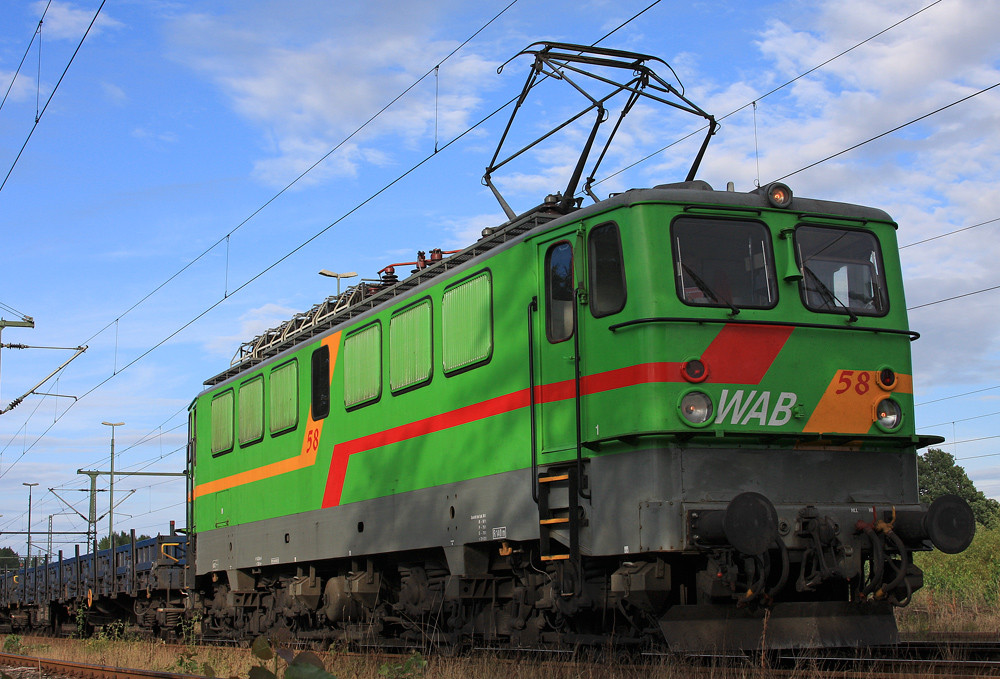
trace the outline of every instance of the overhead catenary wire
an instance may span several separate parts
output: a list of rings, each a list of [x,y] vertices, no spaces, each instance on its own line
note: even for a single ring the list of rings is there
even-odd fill
[[[940,398],[915,404],[916,407],[918,407],[953,399],[980,393],[997,389],[1000,389],[1000,385],[993,385],[995,386],[988,387]]]
[[[16,70],[6,91],[2,100],[0,100],[0,112],[5,104],[23,65],[27,58],[36,37],[40,37],[40,31],[46,15],[51,4],[52,0],[48,0],[27,47]]]
[[[929,112],[844,149],[777,178],[772,181],[781,181],[799,173],[817,166],[876,140],[886,136],[925,119],[994,89],[1000,86],[1000,82],[998,82]]]
[[[494,116],[515,101],[514,97],[474,124],[440,148],[435,148],[433,153],[421,160],[408,170],[363,201],[329,225],[232,291],[228,292],[228,283],[225,296],[166,338],[120,369],[116,369],[115,373],[82,395],[80,401],[114,377],[130,367],[167,341],[199,319],[216,307],[229,296],[238,292],[310,243],[341,221],[390,188],[424,164],[440,151],[450,146]],[[662,0],[656,0],[645,8],[593,43],[595,45],[640,16]],[[10,466],[7,471],[17,463],[40,440],[44,437],[57,422],[53,422]],[[7,473],[0,473],[0,479]],[[515,3],[511,2],[508,8]],[[266,205],[257,210],[263,209]]]
[[[272,268],[273,268],[274,265],[271,266],[273,267],[270,267],[262,272],[261,273],[260,275],[262,275]],[[403,177],[405,177],[407,173],[398,178],[392,183],[394,183]],[[285,257],[290,256],[300,248],[296,248],[298,249],[292,251],[289,255],[285,255],[287,256]],[[326,228],[328,229],[335,225],[338,222],[334,222],[334,224],[332,224]],[[282,258],[282,260],[280,260],[274,264],[276,265],[285,259],[286,258]],[[253,281],[256,277],[253,279],[251,279],[244,285],[248,284]],[[361,203],[360,205],[355,208],[355,210],[362,205],[366,204],[365,203]],[[303,245],[299,247],[301,247],[305,246],[309,241],[305,242],[307,243],[303,243]],[[266,204],[260,208],[263,209],[264,206],[265,208],[267,204]],[[141,358],[148,354],[148,351],[147,354],[143,354],[143,356],[139,358]],[[345,217],[350,215],[352,213],[348,213]],[[322,234],[324,232],[320,232],[320,234],[317,234],[317,236]],[[377,196],[379,194],[375,194],[375,196],[373,196],[373,198]],[[155,349],[156,348],[161,345],[157,345],[158,346],[153,348]],[[214,308],[214,306],[218,306],[214,304],[212,308]],[[178,332],[181,330],[183,330],[183,328],[181,328]],[[200,314],[198,318],[202,317],[201,316]],[[135,362],[128,364],[131,365]],[[210,309],[205,311],[208,312],[206,311],[212,310]],[[928,7],[929,7],[933,5],[929,5]],[[187,327],[187,325],[186,325],[183,327]],[[936,4],[938,3],[934,3],[932,4]],[[88,394],[91,392],[87,392]],[[391,186],[392,184],[388,185]],[[353,212],[354,210],[350,211]],[[193,320],[197,320],[197,317],[196,319]],[[419,167],[419,166],[420,165],[416,166]],[[366,201],[364,202],[369,202],[367,201]],[[323,230],[326,231],[326,229]],[[173,337],[173,335],[170,336]],[[159,343],[162,344],[162,343],[163,342]],[[104,384],[103,381],[102,384]],[[277,197],[276,195],[275,198]],[[311,238],[310,241],[312,240]],[[119,319],[121,318],[120,316]],[[512,2],[511,4],[513,4]],[[656,4],[655,2],[654,4]],[[923,11],[922,9],[921,11]],[[455,141],[454,139],[453,141]],[[290,184],[289,186],[291,186]],[[287,186],[286,188],[288,188]],[[386,188],[388,188],[387,186]],[[279,193],[278,195],[280,195]],[[338,221],[340,221],[339,219]],[[231,292],[230,294],[232,294]],[[203,313],[202,315],[204,315]],[[117,318],[116,320],[118,320]],[[190,325],[189,323],[188,325]],[[120,370],[119,372],[121,372]],[[99,384],[98,386],[100,386]],[[478,124],[477,125],[478,127]],[[124,371],[124,368],[123,369]]]
[[[960,299],[975,295],[1000,289],[1000,285],[998,285],[989,287],[949,297],[940,299],[925,303],[909,307],[906,309],[910,311]]]
[[[943,445],[955,445],[980,441],[1000,438],[1000,435],[989,436],[981,437],[959,441],[950,442],[946,441]],[[1000,453],[990,453],[986,454],[976,455],[970,456],[956,457],[955,460],[961,460],[978,459],[990,457],[1000,456]]]
[[[32,136],[65,76],[80,50],[86,38],[97,19],[106,1],[102,0],[101,3],[59,78],[44,105],[40,111],[36,113],[35,121],[14,160],[4,179],[0,184],[0,191],[2,191],[6,184]]]
[[[327,158],[364,129],[431,73],[436,73],[438,68],[514,5],[518,0],[513,0],[468,38],[373,115],[254,211],[234,228],[207,248],[106,325],[83,342],[87,344],[143,303],[231,236],[280,196],[290,189]],[[938,4],[943,0],[936,0],[880,31],[755,99],[753,103],[774,93],[826,65],[932,7]],[[655,1],[604,35],[592,44],[598,44],[658,4],[660,0]],[[720,121],[745,107],[745,106],[721,117]]]
[[[192,318],[124,365],[120,368],[115,365],[115,371],[81,394],[75,402],[69,406],[59,418],[47,426],[43,432],[35,438],[33,442],[22,450],[21,454],[0,473],[0,478],[6,476],[35,445],[44,438],[65,414],[91,394],[159,348],[205,316],[235,294],[244,289],[378,197],[417,170],[440,153],[465,137],[517,100],[515,95],[437,149],[425,156],[403,172],[345,212],[335,220],[314,234],[230,291],[227,284],[226,294],[212,303]],[[644,9],[623,22],[616,28],[605,35],[605,37],[612,34],[635,19],[661,0],[657,0]],[[91,341],[98,335],[116,322],[117,318],[87,340]],[[604,37],[591,44],[597,45]],[[167,281],[177,276],[183,268]],[[480,28],[472,37],[484,29]],[[515,0],[506,7],[513,6]],[[458,47],[448,55],[454,54]],[[487,25],[497,18],[496,15]],[[198,257],[207,254],[207,250]],[[425,75],[432,73],[432,68]],[[224,237],[215,244],[223,241]]]
[[[935,427],[939,427],[947,425],[987,418],[988,417],[992,417],[1000,415],[1000,411],[995,411],[993,412],[970,417],[953,420],[930,425],[925,425],[918,428],[921,429],[930,429]]]
[[[770,96],[860,47],[942,2],[942,0],[935,1],[910,14],[889,26],[857,43],[789,80],[756,97],[752,101],[748,102],[717,118],[718,123],[753,105],[755,112],[757,102]],[[602,183],[654,157],[706,129],[708,126],[703,126],[698,129],[653,152],[597,181],[594,185]]]
[[[517,97],[513,97],[448,142],[440,148],[435,147],[434,151],[340,217],[235,289],[231,293],[227,290],[224,297],[213,304],[183,326],[125,366],[108,377],[80,396],[81,400],[154,350],[212,310],[228,297],[238,292],[291,256],[340,222],[371,201],[416,170],[436,155],[461,139],[514,102]],[[662,1],[655,0],[650,5],[623,22],[617,27],[591,44],[596,45]],[[40,440],[44,437],[56,422],[54,422],[9,466],[7,471],[12,467]],[[181,506],[185,503],[178,503],[167,508]],[[0,476],[1,479],[7,472],[5,470]],[[163,511],[165,507],[153,511]],[[507,8],[514,4],[515,0]]]
[[[207,248],[144,296],[106,325],[89,337],[83,344],[91,342],[110,327],[119,323],[121,319],[134,310],[204,257],[218,246],[222,242],[227,242],[230,237],[258,214],[291,188],[326,159],[363,130],[421,82],[430,74],[438,70],[441,65],[453,56],[519,1],[511,0],[510,2],[443,58],[406,88],[347,136],[285,186],[256,209],[235,227]],[[132,365],[138,360],[144,357],[174,336],[188,327],[214,308],[232,294],[228,289],[228,279],[224,299],[214,304],[159,343],[119,370],[117,364],[117,353],[115,357],[115,369],[112,376],[116,375]],[[24,450],[18,458],[5,469],[0,471],[0,478],[4,477],[11,468],[40,440],[52,429],[61,417],[52,422],[44,431],[28,448]],[[107,378],[80,397],[81,399],[88,395],[108,382]],[[0,454],[8,448],[15,438],[13,436],[0,452]],[[237,292],[258,277],[258,275],[233,292]],[[63,415],[70,411],[73,405],[80,401],[76,401],[67,408]],[[435,153],[442,149],[435,148]],[[301,245],[299,249],[312,240]],[[324,231],[332,227],[330,224]],[[398,181],[401,177],[396,179],[393,184]],[[292,255],[296,250],[285,257]],[[392,184],[384,188],[389,188]]]
[[[900,250],[934,241],[949,236],[964,232],[983,226],[998,222],[1000,222],[1000,217],[996,217],[982,222],[950,231],[900,246]]]
[[[220,238],[160,284],[102,328],[85,340],[83,344],[87,344],[139,306],[218,246],[229,238],[264,209],[297,183],[327,158],[364,129],[430,74],[435,73],[439,67],[495,21],[518,1],[513,0],[486,23],[378,111],[254,211],[229,232]],[[821,63],[759,97],[755,101],[764,98],[803,77],[817,70],[941,2],[937,0]],[[657,5],[659,0],[653,2],[595,41],[595,46]],[[723,116],[720,120],[744,108],[744,107]],[[481,121],[469,129],[473,129],[485,121]],[[697,131],[685,136],[685,139],[697,133]],[[228,296],[228,280],[226,295]]]
[[[6,311],[15,315],[22,318],[27,317],[27,315],[8,305],[0,301],[0,311]]]
[[[447,61],[476,37],[520,0],[512,0],[508,4],[431,68],[419,77],[355,129],[304,170],[292,180],[253,211],[243,220],[132,305],[85,341],[88,343],[133,311],[224,242],[227,243],[227,258],[229,239],[256,216],[303,179],[333,154],[359,134],[431,74],[436,72],[443,63]],[[228,295],[228,278],[226,284]]]

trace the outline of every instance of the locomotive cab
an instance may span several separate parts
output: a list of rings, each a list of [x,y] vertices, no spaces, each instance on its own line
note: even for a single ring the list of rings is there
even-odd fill
[[[917,336],[908,329],[896,251],[895,224],[880,210],[790,197],[776,208],[764,195],[713,192],[703,181],[625,193],[616,199],[615,241],[599,253],[588,236],[586,257],[577,254],[574,280],[559,279],[558,252],[570,249],[567,238],[539,244],[546,258],[544,299],[545,324],[563,328],[561,337],[536,335],[545,385],[545,343],[575,339],[577,429],[564,405],[561,442],[577,437],[582,483],[594,491],[587,522],[621,528],[608,533],[583,530],[581,551],[655,554],[673,566],[670,605],[645,611],[658,614],[668,643],[675,649],[753,645],[762,631],[761,611],[768,610],[773,631],[786,645],[850,644],[860,623],[845,623],[860,615],[868,644],[896,639],[890,605],[905,605],[923,580],[909,554],[932,546],[950,551],[967,547],[976,529],[970,508],[958,497],[943,498],[929,510],[917,498],[915,448],[933,441],[914,435],[909,342]],[[583,216],[581,232],[612,231],[606,212]],[[608,513],[635,506],[639,521],[626,529]],[[555,436],[542,437],[540,455],[556,460]],[[589,300],[615,298],[609,313],[593,312]],[[559,422],[538,410],[542,432]],[[671,258],[671,277],[663,275],[663,254]],[[568,252],[561,270],[573,270]],[[632,563],[618,571],[627,581]],[[564,310],[576,299],[575,316]],[[662,594],[663,582],[651,586]]]

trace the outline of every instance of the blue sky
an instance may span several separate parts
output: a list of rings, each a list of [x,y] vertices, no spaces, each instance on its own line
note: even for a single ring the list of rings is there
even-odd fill
[[[41,56],[34,43],[16,80],[12,78],[48,3],[2,0],[0,84],[12,87],[0,112],[0,176],[6,175],[46,101],[51,100],[0,194],[0,231],[3,235],[0,304],[35,318],[36,328],[4,330],[2,340],[39,346],[90,347],[43,390],[81,398],[32,397],[0,419],[0,531],[26,530],[27,482],[35,482],[32,530],[80,530],[83,524],[47,488],[87,510],[79,468],[108,468],[109,432],[101,421],[119,421],[117,469],[181,471],[185,410],[205,379],[225,369],[241,342],[333,294],[336,283],[315,273],[321,268],[372,275],[388,262],[412,259],[417,250],[462,248],[503,215],[480,179],[507,117],[496,115],[435,155],[434,147],[448,144],[519,91],[529,62],[522,57],[497,74],[496,67],[537,39],[590,44],[648,6],[651,0],[493,3],[434,0],[410,2],[213,2],[108,1],[54,95],[53,90],[100,3],[51,1],[41,31]],[[1000,195],[1000,88],[976,94],[1000,81],[1000,5],[962,0],[917,1],[680,2],[663,0],[600,44],[660,56],[673,66],[693,101],[724,121],[698,175],[720,189],[728,180],[744,191],[784,175],[797,195],[866,204],[886,209],[898,222],[901,245],[980,225],[901,250],[910,308],[969,293],[976,294],[911,310],[911,327],[923,335],[913,346],[919,431],[942,434],[981,490],[1000,495],[1000,416],[999,291],[977,292],[1000,285]],[[562,186],[582,132],[572,129],[542,152],[529,155],[495,178],[515,209],[525,209]],[[183,485],[174,479],[118,479],[115,497],[136,490],[117,510],[115,527],[153,533],[182,518]],[[684,136],[698,124],[641,107],[599,176],[607,176]],[[20,395],[71,355],[65,350],[0,351],[0,406]],[[698,142],[688,140],[599,184],[599,194],[682,179]],[[536,133],[572,105],[561,90],[547,89],[530,101],[522,134]],[[797,170],[970,95],[968,100],[804,171]],[[430,155],[424,164],[355,212],[358,205]],[[808,71],[926,7],[924,11],[815,70]],[[415,82],[413,88],[355,136],[350,134]],[[254,215],[300,174],[343,142],[341,147]],[[23,552],[23,536],[4,536],[0,541]],[[448,55],[498,14],[497,18],[448,59]]]

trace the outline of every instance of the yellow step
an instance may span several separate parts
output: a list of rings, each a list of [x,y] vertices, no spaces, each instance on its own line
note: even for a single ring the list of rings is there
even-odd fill
[[[563,517],[561,518],[556,518],[546,519],[540,520],[540,525],[562,524],[569,523],[569,517]]]
[[[562,475],[553,476],[547,477],[542,477],[538,479],[539,483],[550,483],[560,481],[569,480],[569,474],[564,474]]]
[[[559,555],[542,556],[540,561],[548,561],[567,560],[570,558],[570,554],[557,554]]]

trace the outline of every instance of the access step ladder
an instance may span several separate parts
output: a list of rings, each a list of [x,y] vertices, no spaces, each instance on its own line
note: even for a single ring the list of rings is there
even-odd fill
[[[540,557],[542,562],[550,562],[571,560],[574,564],[580,562],[579,539],[581,520],[579,500],[579,483],[576,466],[540,471],[538,478],[538,501],[540,536]],[[557,532],[562,534],[558,537],[554,536]]]

